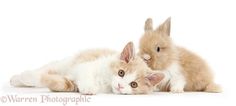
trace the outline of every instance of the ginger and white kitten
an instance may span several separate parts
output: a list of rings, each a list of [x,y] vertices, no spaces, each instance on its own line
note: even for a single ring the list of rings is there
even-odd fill
[[[157,28],[158,29],[153,30],[152,23],[152,18],[151,20],[150,18],[146,20],[145,25],[145,32],[143,36],[141,37],[140,42],[140,49],[139,53],[147,63],[150,68],[154,70],[158,70],[164,73],[165,74],[165,78],[161,81],[158,87],[161,91],[179,92],[190,91],[195,91],[216,92],[221,92],[221,90],[219,86],[215,84],[213,80],[213,76],[210,69],[209,68],[202,58],[201,58],[195,54],[181,47],[174,45],[170,37],[171,21],[171,19],[169,18]]]
[[[12,86],[19,86],[48,87],[52,91],[75,92],[77,91],[83,94],[111,93],[122,94],[144,94],[152,92],[154,88],[154,86],[164,78],[164,74],[155,72],[152,71],[140,57],[135,55],[133,44],[131,41],[125,47],[121,53],[119,53],[109,50],[91,50],[85,51],[73,57],[67,58],[63,60],[50,63],[38,69],[30,71],[26,71],[18,75],[13,76],[10,81]]]

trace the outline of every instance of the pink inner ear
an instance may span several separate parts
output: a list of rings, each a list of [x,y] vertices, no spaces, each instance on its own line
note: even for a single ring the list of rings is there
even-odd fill
[[[155,74],[151,74],[146,77],[150,82],[153,86],[157,84],[164,78],[164,74],[160,73],[153,73]]]
[[[134,50],[133,43],[131,42],[129,42],[125,47],[122,52],[120,58],[122,60],[126,62],[127,64],[134,56]]]

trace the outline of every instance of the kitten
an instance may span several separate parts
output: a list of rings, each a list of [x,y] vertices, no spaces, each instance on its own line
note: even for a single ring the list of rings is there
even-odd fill
[[[161,91],[181,92],[188,91],[195,91],[216,92],[221,92],[221,90],[219,86],[215,84],[213,80],[213,76],[210,69],[209,68],[202,58],[201,58],[195,54],[181,47],[174,45],[170,37],[171,19],[172,18],[169,18],[157,28],[158,29],[153,30],[152,23],[152,18],[151,20],[150,18],[146,20],[145,25],[145,32],[143,36],[141,37],[140,42],[140,49],[139,53],[141,56],[146,62],[150,68],[154,70],[158,70],[164,73],[165,74],[165,78],[161,81],[158,87]]]
[[[164,74],[152,71],[140,57],[135,55],[133,44],[134,43],[130,42],[124,47],[123,52],[119,53],[109,50],[91,50],[85,51],[79,54],[74,57],[67,58],[63,60],[54,62],[35,70],[30,71],[26,71],[18,75],[13,76],[10,81],[12,86],[19,86],[48,87],[52,91],[75,92],[77,91],[83,94],[111,93],[122,94],[144,94],[152,92],[155,86],[164,78]]]

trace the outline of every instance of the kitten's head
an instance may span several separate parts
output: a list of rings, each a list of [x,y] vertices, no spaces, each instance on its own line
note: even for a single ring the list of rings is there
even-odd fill
[[[121,94],[144,94],[152,92],[154,87],[164,78],[164,74],[153,71],[152,71],[140,57],[135,55],[133,44],[132,42],[129,42],[125,47],[120,55],[119,54],[119,59],[111,64],[112,72],[113,70],[112,83],[112,89],[114,93]]]
[[[175,57],[174,47],[172,43],[172,41],[170,37],[171,19],[172,18],[168,18],[167,20],[154,30],[153,31],[152,22],[152,18],[151,20],[150,18],[146,20],[145,25],[145,32],[143,36],[141,37],[140,42],[139,49],[140,47],[139,55],[147,62],[148,66],[152,68],[152,69],[156,69],[160,70],[166,68],[171,62]]]

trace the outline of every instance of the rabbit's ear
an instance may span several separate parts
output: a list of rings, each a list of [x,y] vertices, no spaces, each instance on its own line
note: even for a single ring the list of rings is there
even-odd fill
[[[129,42],[124,48],[120,56],[120,59],[126,62],[127,63],[128,63],[134,58],[135,54],[134,49],[133,42]]]
[[[156,31],[161,32],[165,33],[163,34],[166,35],[170,36],[171,24],[171,17],[169,17],[169,18],[165,20],[165,22],[160,25],[156,30]]]
[[[144,28],[145,32],[149,31],[153,31],[153,25],[152,20],[153,19],[149,18],[145,21],[145,25]]]

